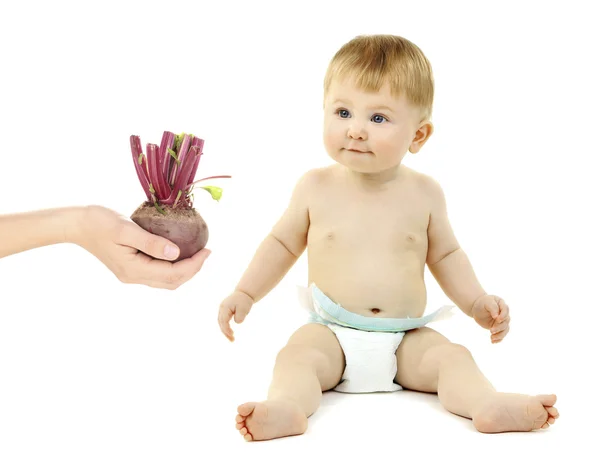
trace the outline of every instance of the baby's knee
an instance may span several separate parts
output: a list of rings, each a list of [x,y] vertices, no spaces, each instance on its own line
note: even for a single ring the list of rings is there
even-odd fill
[[[441,348],[441,360],[450,360],[454,359],[458,357],[472,357],[471,352],[464,346],[460,344],[452,343],[448,343]]]

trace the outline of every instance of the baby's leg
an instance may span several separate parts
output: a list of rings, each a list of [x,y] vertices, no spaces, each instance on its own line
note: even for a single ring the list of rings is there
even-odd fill
[[[324,325],[316,324],[307,324],[298,329],[291,337],[286,345],[278,354],[273,373],[273,377],[266,401],[245,403],[239,406],[235,425],[246,440],[263,440],[305,433],[307,426],[307,418],[315,412],[320,403],[322,392],[334,388],[340,381],[345,365],[344,354],[334,333]]]
[[[481,372],[467,349],[462,346],[451,343],[447,338],[427,327],[407,332],[397,351],[398,371],[395,380],[406,389],[437,393],[441,403],[450,412],[473,420],[474,427],[482,432],[529,431],[536,429],[547,428],[558,416],[558,411],[553,406],[556,401],[556,395],[544,395],[530,396],[497,392]]]

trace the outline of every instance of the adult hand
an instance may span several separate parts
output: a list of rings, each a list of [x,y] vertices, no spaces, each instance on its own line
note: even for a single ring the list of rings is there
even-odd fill
[[[121,282],[146,285],[152,287],[174,290],[189,280],[199,271],[210,254],[210,249],[203,249],[191,257],[174,263],[169,261],[177,259],[180,249],[167,239],[149,233],[132,221],[108,208],[94,205],[85,208],[78,225],[70,239],[92,254],[110,269]]]

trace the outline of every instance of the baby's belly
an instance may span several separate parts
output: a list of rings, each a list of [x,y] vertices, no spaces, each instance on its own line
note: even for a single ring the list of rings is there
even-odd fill
[[[309,247],[308,260],[309,264],[309,283],[313,283],[331,299],[347,310],[364,316],[390,318],[413,318],[422,316],[426,306],[426,289],[423,276],[424,268],[424,257],[416,251],[391,254],[387,250],[377,251],[354,252],[351,257],[335,251],[321,250]]]

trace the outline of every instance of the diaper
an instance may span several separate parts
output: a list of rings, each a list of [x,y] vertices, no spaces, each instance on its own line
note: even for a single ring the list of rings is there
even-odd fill
[[[390,392],[402,390],[402,386],[393,382],[397,372],[397,363],[396,352],[404,336],[406,331],[424,326],[430,322],[450,318],[453,314],[453,306],[447,305],[426,316],[419,318],[384,318],[368,317],[348,311],[330,299],[312,283],[309,287],[298,287],[298,293],[301,305],[309,312],[309,323],[319,323],[328,327],[336,336],[345,355],[346,365],[341,381],[333,390],[340,392],[349,393]]]

